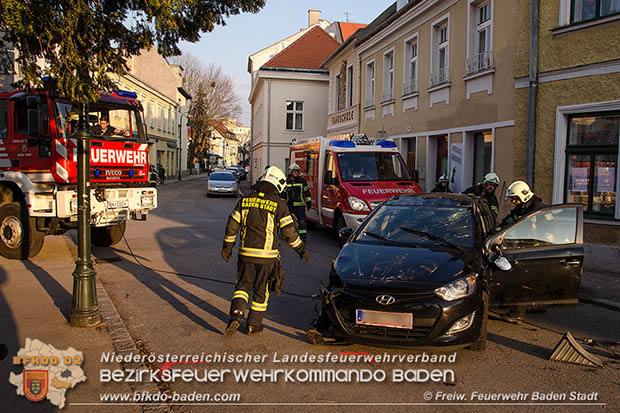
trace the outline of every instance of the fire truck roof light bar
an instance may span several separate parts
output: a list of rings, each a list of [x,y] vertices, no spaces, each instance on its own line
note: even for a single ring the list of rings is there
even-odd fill
[[[395,143],[396,142],[383,140],[376,143],[376,145],[380,146],[383,148],[395,148],[397,147]]]
[[[137,99],[137,94],[134,92],[123,90],[114,90],[116,91],[112,91],[112,95],[115,96],[125,97],[135,99]]]
[[[331,141],[330,141],[329,145],[332,146],[343,148],[355,148],[356,146],[354,142],[345,140],[333,140]]]

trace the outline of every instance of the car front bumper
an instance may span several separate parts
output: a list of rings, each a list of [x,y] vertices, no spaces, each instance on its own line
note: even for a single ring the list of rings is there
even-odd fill
[[[469,297],[451,302],[447,302],[431,293],[423,294],[398,295],[395,304],[384,306],[376,302],[375,298],[384,293],[378,291],[370,293],[338,288],[329,291],[321,287],[323,310],[329,317],[331,324],[331,332],[334,336],[348,341],[379,346],[400,347],[465,347],[475,342],[479,335],[483,319],[483,305],[481,292],[477,291]],[[356,323],[356,313],[357,309],[366,310],[413,314],[413,328],[409,329],[363,325]],[[455,322],[475,312],[473,323],[466,330],[447,336],[446,332],[452,327]]]

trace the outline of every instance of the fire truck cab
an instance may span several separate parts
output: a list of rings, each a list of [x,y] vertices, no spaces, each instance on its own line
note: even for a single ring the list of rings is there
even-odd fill
[[[77,227],[77,152],[78,104],[45,91],[0,93],[0,255],[10,259],[23,259],[34,257],[42,248],[45,235],[58,235]],[[102,95],[98,101],[88,105],[88,127],[94,135],[90,142],[91,222],[92,243],[97,246],[110,246],[122,240],[127,219],[145,220],[149,211],[157,207],[157,191],[148,184],[148,148],[140,103],[132,92],[117,91],[109,95]],[[107,118],[109,125],[107,129],[101,127]]]
[[[342,227],[357,228],[370,212],[379,204],[394,195],[422,192],[418,185],[413,181],[395,143],[388,140],[375,141],[364,136],[343,140],[330,140],[324,137],[317,137],[292,142],[290,148],[290,162],[300,166],[300,175],[307,180],[311,192],[312,207],[307,214],[308,222],[333,228],[336,235]]]

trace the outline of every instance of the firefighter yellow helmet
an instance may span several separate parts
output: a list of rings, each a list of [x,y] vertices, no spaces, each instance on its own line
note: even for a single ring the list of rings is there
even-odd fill
[[[278,167],[274,166],[270,166],[265,172],[264,176],[262,177],[261,181],[265,181],[270,183],[274,185],[279,193],[283,192],[286,186],[286,175]]]
[[[529,186],[526,182],[522,181],[514,181],[508,188],[506,194],[506,198],[512,198],[517,197],[523,203],[525,203],[531,199],[534,195]]]
[[[289,166],[289,172],[291,172],[295,170],[300,171],[300,167],[295,163],[294,163]]]

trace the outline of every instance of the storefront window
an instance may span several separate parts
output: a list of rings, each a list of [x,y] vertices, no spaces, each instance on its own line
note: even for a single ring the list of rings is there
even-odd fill
[[[578,115],[570,118],[567,152],[567,166],[566,202],[582,203],[585,214],[594,217],[614,217],[616,206],[616,183],[618,156],[618,143],[620,131],[620,113],[600,115]]]

